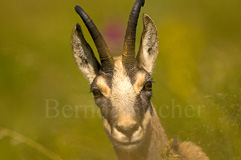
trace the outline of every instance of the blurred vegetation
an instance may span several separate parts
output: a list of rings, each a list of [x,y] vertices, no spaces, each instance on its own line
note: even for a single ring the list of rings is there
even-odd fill
[[[94,46],[92,41],[85,27],[73,9],[76,4],[80,5],[87,11],[101,31],[105,31],[114,19],[125,30],[128,16],[134,1],[126,0],[121,1],[105,0],[66,1],[60,0],[45,1],[25,0],[20,1],[15,0],[2,2],[0,8],[0,38],[0,159],[50,159],[51,155],[65,160],[90,159],[117,159],[112,146],[104,132],[98,110],[89,91],[89,84],[76,68],[72,55],[70,42],[71,32],[76,22],[80,23],[90,44]],[[226,160],[237,160],[241,159],[241,68],[240,62],[241,58],[241,1],[235,0],[192,0],[147,0],[142,12],[151,15],[157,25],[160,42],[160,52],[154,72],[154,96],[152,100],[158,111],[162,105],[173,106],[173,104],[182,106],[181,110],[182,114],[186,106],[190,105],[194,106],[194,117],[190,117],[168,114],[180,108],[165,108],[161,112],[171,115],[160,119],[169,137],[178,137],[181,141],[190,140],[201,146],[211,159]],[[58,109],[62,109],[67,105],[79,110],[67,118],[62,112],[55,118],[46,118],[46,99],[52,99],[51,105],[55,106],[55,101],[59,102]],[[142,18],[138,25],[138,46],[142,28]],[[74,113],[69,110],[68,115]],[[55,110],[48,114],[53,115]]]

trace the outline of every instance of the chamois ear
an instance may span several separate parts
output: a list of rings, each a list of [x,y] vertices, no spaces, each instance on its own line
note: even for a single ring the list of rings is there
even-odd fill
[[[140,67],[141,67],[151,74],[152,72],[153,67],[159,51],[159,43],[156,26],[155,25],[153,21],[148,15],[144,14],[143,23],[144,23],[144,27],[143,31],[142,36],[140,47],[137,57],[137,61]]]
[[[86,41],[83,35],[80,25],[77,24],[73,31],[72,36],[72,50],[74,58],[76,62],[77,66],[82,73],[86,76],[91,84],[99,71],[100,67],[100,65],[97,60],[90,46]]]

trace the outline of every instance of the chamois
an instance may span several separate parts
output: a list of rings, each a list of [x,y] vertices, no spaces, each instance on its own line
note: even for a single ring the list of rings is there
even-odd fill
[[[76,11],[82,19],[90,33],[97,49],[100,60],[100,64],[97,60],[90,46],[86,41],[83,35],[80,25],[78,23],[72,32],[72,48],[74,58],[79,69],[86,77],[90,83],[95,102],[101,111],[104,128],[115,149],[117,155],[120,160],[156,160],[167,159],[190,160],[208,160],[209,158],[202,151],[199,147],[190,142],[184,142],[180,143],[168,139],[160,122],[154,107],[151,102],[152,92],[152,80],[151,76],[154,64],[158,54],[159,47],[159,43],[156,26],[150,16],[144,14],[143,19],[144,27],[139,50],[135,57],[135,50],[136,28],[141,8],[144,4],[144,0],[136,0],[129,17],[124,43],[123,52],[121,56],[117,57],[112,57],[109,49],[101,34],[93,22],[83,9],[79,6],[74,7]]]

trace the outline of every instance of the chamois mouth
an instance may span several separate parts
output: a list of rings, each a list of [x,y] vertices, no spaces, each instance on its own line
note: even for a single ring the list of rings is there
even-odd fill
[[[129,147],[127,148],[132,147],[140,146],[138,145],[142,142],[139,140],[134,141],[124,142],[118,141],[116,140],[117,145],[123,147]]]

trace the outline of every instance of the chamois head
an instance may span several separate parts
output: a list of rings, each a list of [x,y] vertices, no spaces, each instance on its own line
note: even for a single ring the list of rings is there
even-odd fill
[[[148,15],[144,15],[143,19],[144,23],[144,29],[138,54],[135,57],[135,50],[136,28],[140,10],[144,4],[144,0],[136,0],[130,15],[126,32],[122,56],[118,57],[112,57],[109,48],[94,23],[81,7],[77,6],[75,8],[76,11],[80,16],[88,29],[93,39],[99,54],[101,64],[99,63],[93,53],[92,49],[86,41],[79,25],[77,23],[72,35],[72,42],[73,54],[78,67],[83,74],[87,77],[91,85],[91,91],[94,96],[95,102],[101,111],[104,127],[115,148],[124,150],[127,149],[133,149],[143,144],[148,137],[151,125],[151,119],[153,110],[151,102],[152,92],[152,80],[151,75],[154,63],[157,57],[159,44],[156,27],[153,21]]]

